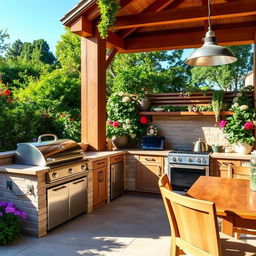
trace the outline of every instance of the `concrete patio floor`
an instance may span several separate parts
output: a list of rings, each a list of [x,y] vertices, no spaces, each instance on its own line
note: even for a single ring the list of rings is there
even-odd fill
[[[132,195],[125,195],[108,204],[103,205],[96,209],[93,214],[89,214],[78,217],[53,230],[46,236],[42,238],[33,238],[24,236],[5,247],[0,247],[0,256],[76,256],[80,255],[95,256],[167,256],[169,251],[170,239],[169,225],[167,219],[162,200],[160,197],[155,197]],[[249,243],[256,245],[256,237],[248,238]]]
[[[93,256],[152,256],[150,255],[166,256],[169,249],[169,228],[166,214],[164,210],[163,203],[160,197],[154,197],[131,195],[125,195],[108,204],[103,205],[97,208],[93,213],[80,216],[49,232],[47,236],[40,238],[23,237],[5,247],[0,247],[0,256],[74,256],[80,255]]]

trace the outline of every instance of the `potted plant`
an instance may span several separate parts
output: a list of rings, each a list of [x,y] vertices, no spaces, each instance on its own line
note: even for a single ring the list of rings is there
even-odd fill
[[[5,245],[8,243],[12,241],[20,235],[20,220],[22,219],[26,219],[26,213],[16,208],[13,203],[9,202],[0,202],[0,245]]]
[[[222,150],[222,146],[217,144],[216,145],[212,145],[211,147],[213,152],[221,152]]]
[[[136,143],[139,139],[145,132],[145,124],[147,123],[143,118],[138,116],[138,96],[131,94],[126,94],[122,92],[117,93],[113,93],[109,98],[107,104],[107,137],[111,139],[113,143],[116,148],[121,148],[126,146],[129,142]]]
[[[252,104],[250,99],[246,95],[246,91],[245,89],[240,92],[236,94],[236,96],[233,100],[233,104],[230,111],[234,111],[233,115],[229,117],[225,120],[220,120],[219,126],[224,129],[224,133],[225,132],[230,143],[233,144],[234,149],[237,153],[248,154],[252,150],[255,140],[254,132],[256,112],[254,108],[252,108]]]

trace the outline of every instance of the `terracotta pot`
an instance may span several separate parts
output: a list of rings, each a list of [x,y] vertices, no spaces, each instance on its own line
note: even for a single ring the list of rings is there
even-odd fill
[[[149,109],[151,105],[151,100],[148,98],[142,98],[138,100],[139,106],[140,106],[140,110],[145,111],[149,110]]]
[[[122,135],[124,136],[114,136],[112,137],[112,141],[113,145],[117,148],[121,148],[125,147],[128,143],[128,136],[126,135]]]
[[[242,143],[238,142],[234,144],[233,143],[234,150],[236,153],[245,154],[249,154],[251,151],[253,147],[246,143]]]

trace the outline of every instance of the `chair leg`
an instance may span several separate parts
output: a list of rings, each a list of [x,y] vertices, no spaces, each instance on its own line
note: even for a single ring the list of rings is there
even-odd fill
[[[171,240],[171,241],[170,256],[179,256],[180,255],[179,252],[180,251],[178,247],[177,247],[174,239]]]

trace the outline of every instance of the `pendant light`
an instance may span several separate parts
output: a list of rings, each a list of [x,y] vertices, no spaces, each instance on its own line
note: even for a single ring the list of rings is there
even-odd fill
[[[192,53],[185,62],[187,64],[193,66],[213,66],[229,64],[235,62],[237,59],[232,52],[228,49],[224,47],[217,45],[216,40],[215,33],[211,30],[210,9],[210,0],[208,0],[208,31],[204,39],[203,38],[204,42],[203,46],[193,51]]]

